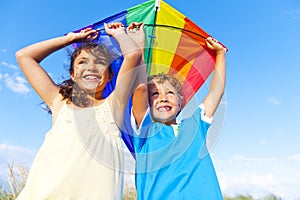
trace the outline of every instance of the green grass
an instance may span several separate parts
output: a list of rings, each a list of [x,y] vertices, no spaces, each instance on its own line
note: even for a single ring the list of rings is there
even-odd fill
[[[18,165],[16,168],[14,165],[15,164],[8,164],[8,168],[9,172],[7,180],[6,180],[1,183],[0,190],[0,200],[14,200],[18,196],[22,189],[25,185],[25,182],[28,174],[28,170],[24,167],[22,165]]]
[[[279,197],[275,197],[277,196],[270,194],[272,195],[269,195],[265,197],[260,199],[256,199],[254,198],[250,195],[245,196],[243,195],[239,195],[235,197],[225,197],[224,200],[283,200]]]
[[[21,191],[24,186],[25,186],[25,182],[28,174],[28,170],[23,166],[19,164],[16,168],[13,164],[8,164],[9,173],[8,176],[7,180],[2,182],[0,185],[0,200],[15,200],[18,195]],[[282,200],[282,199],[271,194],[261,199],[256,199],[249,195],[243,196],[245,195],[238,195],[234,197],[224,197],[224,200]],[[135,200],[136,194],[135,188],[132,186],[127,186],[125,185],[123,197],[123,200]]]

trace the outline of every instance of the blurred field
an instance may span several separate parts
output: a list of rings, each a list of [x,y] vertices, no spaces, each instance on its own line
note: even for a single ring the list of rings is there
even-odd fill
[[[12,164],[8,164],[8,167],[9,173],[7,177],[7,180],[3,180],[0,184],[0,200],[15,200],[18,195],[24,186],[28,174],[28,170],[23,166],[21,165],[15,166]],[[261,199],[256,199],[254,198],[250,195],[245,196],[241,195],[239,195],[235,197],[224,197],[224,200],[282,200],[282,199],[273,195],[270,195],[265,197]],[[135,200],[136,192],[134,187],[125,185],[124,189],[123,200]]]

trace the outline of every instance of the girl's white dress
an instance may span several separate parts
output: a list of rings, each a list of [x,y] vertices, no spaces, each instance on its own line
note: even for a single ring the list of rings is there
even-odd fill
[[[102,104],[98,106],[74,110],[64,103],[51,130],[46,134],[45,139],[33,162],[25,187],[17,199],[20,200],[41,200],[45,199],[64,200],[72,199],[89,200],[99,199],[104,200],[121,199],[123,184],[124,153],[121,142],[121,133],[113,118],[108,102],[105,100]]]

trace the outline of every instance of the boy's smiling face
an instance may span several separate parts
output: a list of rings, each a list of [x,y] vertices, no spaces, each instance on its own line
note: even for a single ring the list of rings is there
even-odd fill
[[[153,119],[158,122],[167,124],[168,125],[175,123],[176,123],[176,117],[177,115],[180,110],[180,103],[177,95],[177,91],[175,89],[170,83],[169,81],[166,81],[162,83],[158,83],[154,80],[152,80],[148,85],[149,100],[151,112]]]

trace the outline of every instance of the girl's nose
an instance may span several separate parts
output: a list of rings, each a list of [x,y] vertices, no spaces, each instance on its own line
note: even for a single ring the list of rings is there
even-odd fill
[[[96,67],[94,65],[90,64],[91,65],[88,65],[86,69],[93,72],[93,71],[97,71]]]

